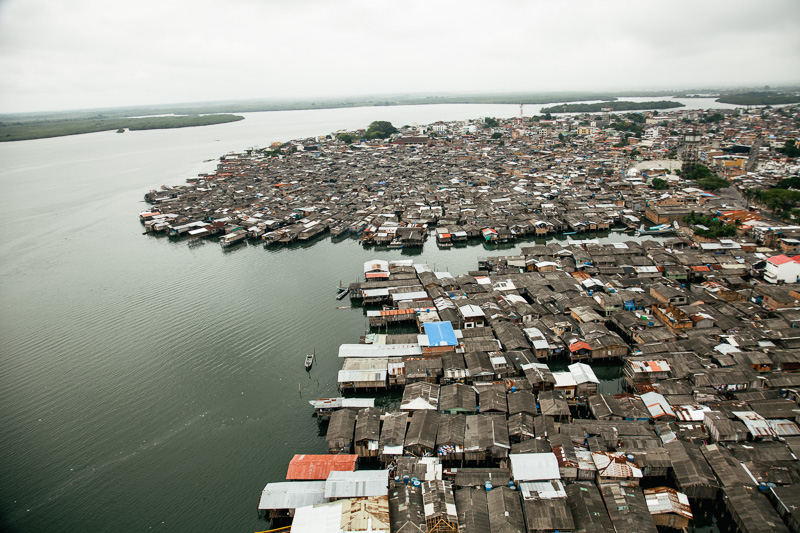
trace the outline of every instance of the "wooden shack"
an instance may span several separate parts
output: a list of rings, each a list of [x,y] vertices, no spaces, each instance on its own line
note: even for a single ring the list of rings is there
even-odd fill
[[[481,413],[488,414],[507,415],[508,410],[506,396],[507,396],[505,384],[502,382],[495,382],[493,383],[482,383],[476,386],[479,394],[478,398],[479,402],[479,409]]]
[[[575,531],[586,533],[606,533],[614,530],[611,520],[598,487],[592,482],[581,481],[567,485],[565,489],[574,520]]]
[[[389,493],[389,513],[391,524],[391,531],[402,533],[425,533],[427,529],[424,510],[422,492],[422,487],[410,484],[401,484],[394,487]]]
[[[417,382],[406,386],[403,393],[400,409],[408,412],[420,410],[437,410],[439,405],[439,398],[440,386],[436,384],[425,382]]]
[[[422,482],[422,491],[425,519],[428,533],[459,533],[459,525],[455,501],[452,484],[447,481],[437,480]]]
[[[462,488],[455,491],[455,498],[458,520],[460,528],[464,531],[473,531],[477,532],[486,531],[490,531],[490,525],[486,491],[469,487],[471,488]]]
[[[354,442],[354,452],[361,458],[376,458],[380,456],[380,449],[379,445],[380,433],[381,410],[377,408],[363,408],[358,412],[355,425]]]
[[[497,460],[505,460],[508,456],[510,448],[507,425],[505,417],[491,415],[479,414],[467,417],[464,441],[464,457],[465,461],[484,462],[493,462]]]
[[[466,427],[466,415],[462,414],[441,414],[439,420],[438,431],[436,437],[436,454],[443,463],[447,463],[464,460],[464,442]]]
[[[440,414],[436,411],[426,410],[415,411],[411,416],[408,430],[406,435],[404,448],[406,453],[418,457],[429,456],[434,454]]]
[[[520,412],[515,414],[510,415],[507,422],[509,435],[509,440],[511,444],[518,443],[535,437],[534,422],[536,417],[526,412]]]
[[[541,414],[551,418],[557,422],[569,422],[571,419],[571,415],[567,401],[562,392],[551,390],[538,393],[538,401]]]
[[[477,406],[477,395],[473,386],[466,385],[457,383],[441,386],[440,392],[439,411],[448,414],[475,414]]]
[[[379,440],[379,445],[381,461],[384,465],[390,462],[393,458],[403,455],[405,440],[409,417],[408,413],[385,414]]]
[[[665,444],[664,448],[668,451],[672,464],[672,478],[676,487],[692,499],[715,499],[719,491],[719,484],[710,466],[696,445],[685,441],[676,440]]]
[[[618,531],[635,531],[639,533],[657,533],[658,531],[650,513],[642,490],[637,484],[626,482],[607,482],[600,485],[600,489],[609,515],[614,528]]]
[[[353,411],[348,409],[343,409],[334,412],[331,416],[326,436],[326,440],[328,444],[328,451],[333,454],[342,453],[347,454],[351,453],[352,449],[356,419],[357,414]]]

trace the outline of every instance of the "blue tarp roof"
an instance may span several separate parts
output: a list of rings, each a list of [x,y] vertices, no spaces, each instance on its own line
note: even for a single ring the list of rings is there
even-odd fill
[[[458,344],[451,322],[447,321],[441,322],[433,322],[424,324],[424,330],[429,339],[430,346],[457,346]]]

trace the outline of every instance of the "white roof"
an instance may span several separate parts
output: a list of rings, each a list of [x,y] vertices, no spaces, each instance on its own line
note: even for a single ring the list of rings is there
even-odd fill
[[[362,293],[364,297],[389,296],[389,288],[378,288],[376,289],[363,289]]]
[[[519,487],[524,499],[540,499],[545,500],[563,498],[568,498],[562,483],[558,478],[553,480],[528,482],[520,482]]]
[[[392,300],[396,302],[399,301],[418,300],[423,299],[427,299],[430,297],[426,291],[416,291],[414,292],[396,293],[392,295]]]
[[[401,404],[401,410],[436,410],[438,406],[429,402],[422,397],[418,397],[405,404]]]
[[[302,507],[296,509],[291,528],[294,533],[341,533],[341,520],[343,500],[339,500],[331,503]]]
[[[387,377],[387,369],[370,369],[368,370],[340,370],[338,373],[338,383],[353,382],[385,382]]]
[[[378,496],[388,496],[388,482],[389,470],[361,470],[353,472],[339,471],[332,471],[325,482],[324,491],[324,497],[327,499],[333,499]]]
[[[422,354],[422,349],[419,344],[341,344],[339,350],[338,358],[368,358],[391,357],[402,357],[420,355]]]
[[[388,272],[389,268],[389,263],[384,260],[379,260],[375,259],[375,260],[368,261],[364,263],[364,273],[369,272],[374,270]]]
[[[530,340],[537,339],[546,339],[545,335],[544,335],[540,329],[533,327],[525,328],[524,327],[523,331],[528,337]]]
[[[722,354],[728,355],[726,354],[737,353],[741,351],[738,348],[730,344],[723,343],[714,347],[714,350]]]
[[[568,366],[569,370],[577,384],[588,383],[594,383],[599,384],[599,380],[589,365],[582,363],[575,363]]]
[[[536,481],[556,479],[560,479],[560,473],[557,459],[554,453],[550,452],[536,453],[509,454],[511,465],[512,475],[516,481]]]
[[[676,416],[674,412],[664,396],[655,392],[649,392],[641,395],[641,398],[650,413],[651,417],[655,419],[665,415]]]
[[[262,492],[258,507],[259,510],[278,509],[291,509],[325,502],[325,481],[295,481],[290,482],[268,483]]]
[[[548,349],[550,346],[548,342],[548,341],[541,339],[536,339],[531,341],[532,346],[537,350],[544,349]]]
[[[404,453],[404,449],[403,445],[399,445],[395,446],[384,446],[382,452],[385,455],[401,455]]]
[[[552,376],[554,377],[555,381],[555,388],[570,387],[575,387],[577,384],[571,372],[552,372]]]
[[[469,305],[459,306],[459,310],[464,318],[479,317],[485,317],[484,311],[479,306],[470,304]]]

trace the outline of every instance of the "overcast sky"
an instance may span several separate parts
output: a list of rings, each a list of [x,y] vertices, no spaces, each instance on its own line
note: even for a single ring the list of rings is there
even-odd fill
[[[0,112],[14,112],[221,100],[314,97],[395,93],[486,92],[631,89],[800,84],[800,0],[670,0],[666,1],[566,0],[403,1],[359,0],[139,0],[133,3],[111,0],[0,0]]]

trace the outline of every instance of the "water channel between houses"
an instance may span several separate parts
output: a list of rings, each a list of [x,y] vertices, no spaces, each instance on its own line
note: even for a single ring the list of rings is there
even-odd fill
[[[404,123],[519,114],[519,106],[418,106],[424,109],[377,108],[266,113],[237,123],[181,130],[97,134],[0,144],[0,187],[5,201],[0,246],[0,380],[0,470],[5,478],[0,491],[0,529],[7,531],[256,531],[265,527],[255,516],[259,493],[267,482],[283,480],[293,453],[323,453],[327,446],[307,400],[336,394],[339,344],[354,343],[364,333],[366,319],[362,308],[336,309],[349,301],[335,301],[336,287],[363,276],[363,262],[372,259],[412,259],[455,275],[477,269],[478,257],[518,254],[525,242],[490,249],[477,245],[439,250],[432,238],[421,251],[366,249],[350,238],[333,244],[330,237],[282,249],[242,243],[224,251],[214,240],[176,241],[144,235],[136,214],[145,209],[142,193],[163,183],[178,184],[214,165],[201,162],[233,150],[359,126],[383,119]],[[618,392],[613,369],[598,372],[602,392]],[[303,360],[314,349],[317,357],[311,373],[304,370]],[[630,236],[611,232],[600,241],[625,241]]]

